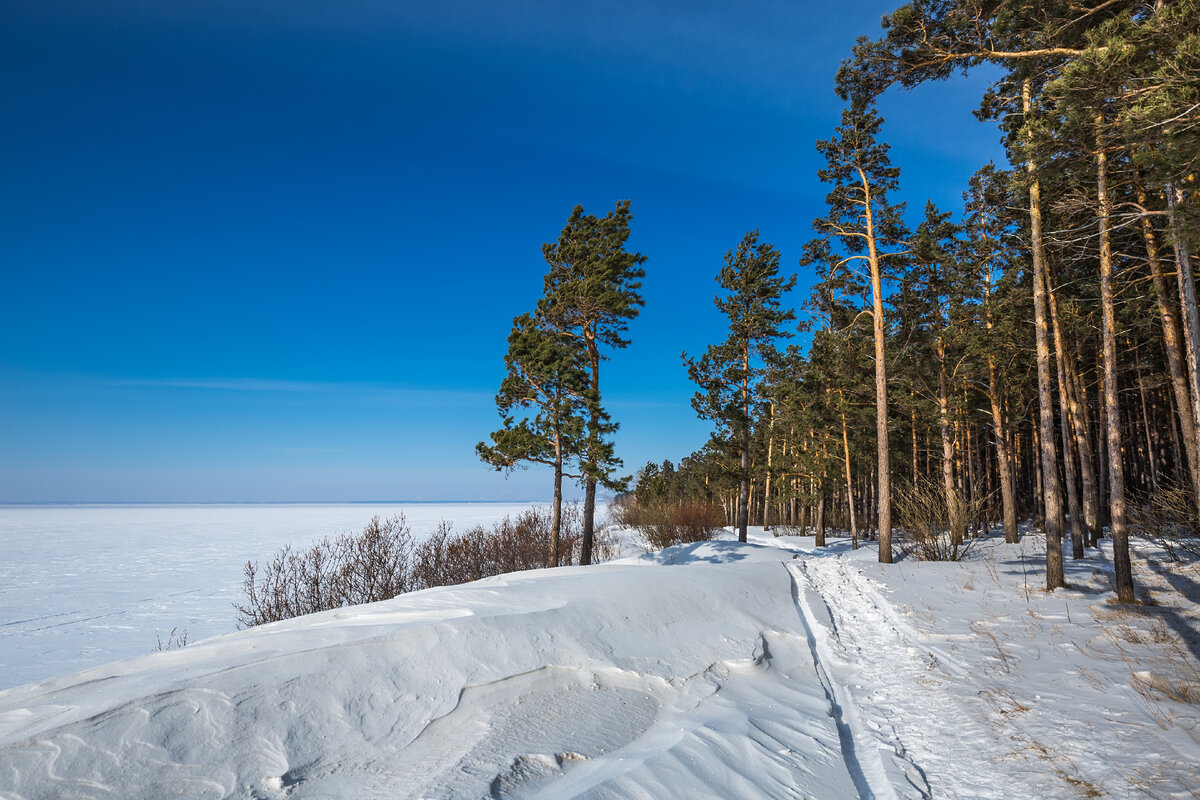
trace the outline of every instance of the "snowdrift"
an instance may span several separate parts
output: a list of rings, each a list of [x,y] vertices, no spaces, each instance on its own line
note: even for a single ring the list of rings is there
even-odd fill
[[[1139,766],[1183,789],[1189,767],[1171,772],[1171,763],[1196,764],[1195,713],[1157,731],[1125,674],[1115,686],[1106,680],[1121,669],[1097,651],[1085,670],[1106,684],[1094,693],[1120,695],[1103,714],[1086,706],[1095,697],[1061,692],[1068,635],[1028,651],[974,624],[1065,599],[1021,594],[1018,574],[995,557],[972,565],[872,564],[873,551],[833,551],[795,553],[783,539],[767,545],[708,542],[602,565],[521,573],[272,624],[0,693],[0,798],[164,797],[232,798],[869,798],[1079,796],[1081,785],[1105,787],[1087,770]],[[1029,740],[1056,744],[1079,736],[1080,720],[1117,715],[1127,749],[1114,756],[1086,749],[1111,747],[1102,730],[1090,723],[1087,742],[1062,748],[1075,771],[1064,775],[1012,744],[1011,717],[1027,718]],[[1082,600],[1074,612],[1084,642],[1098,632]],[[888,599],[889,585],[909,589],[909,606]],[[1007,712],[993,704],[997,697],[1014,700]]]

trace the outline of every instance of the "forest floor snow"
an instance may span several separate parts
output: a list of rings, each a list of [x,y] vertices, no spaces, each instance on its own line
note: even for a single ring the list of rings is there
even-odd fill
[[[276,623],[0,692],[0,797],[425,798],[1033,798],[1115,797],[1190,798],[1200,797],[1200,572],[1139,549],[1135,574],[1150,605],[1122,606],[1112,603],[1110,558],[1103,548],[1067,565],[1070,590],[1044,592],[1043,545],[1031,535],[1015,546],[988,539],[963,563],[877,562],[873,545],[852,552],[844,539],[818,551],[811,537],[774,537],[758,528],[747,545],[725,540],[688,545],[593,566],[518,573]]]

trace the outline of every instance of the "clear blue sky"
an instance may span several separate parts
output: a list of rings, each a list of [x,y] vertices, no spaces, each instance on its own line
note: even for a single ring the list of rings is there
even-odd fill
[[[511,319],[533,306],[541,290],[541,242],[554,240],[576,202],[600,215],[627,197],[634,211],[632,246],[648,256],[643,315],[631,325],[632,347],[614,354],[604,376],[607,401],[621,429],[616,443],[630,473],[648,459],[679,458],[704,443],[708,428],[694,418],[680,351],[698,352],[724,334],[711,297],[723,253],[756,226],[794,266],[824,198],[813,141],[830,136],[841,112],[832,77],[857,35],[872,34],[896,2],[465,2],[263,0],[7,0],[0,9],[0,270],[0,502],[537,499],[549,496],[549,477],[535,469],[505,478],[477,463],[472,447],[498,424],[493,403]],[[997,132],[970,116],[982,83],[973,78],[888,97],[882,107],[905,198],[917,214],[927,197],[955,209],[969,174],[999,152]],[[812,276],[802,273],[795,303],[806,295]]]

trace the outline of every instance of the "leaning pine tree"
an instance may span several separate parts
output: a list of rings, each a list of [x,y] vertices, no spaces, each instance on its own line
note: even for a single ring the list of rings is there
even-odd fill
[[[602,217],[586,214],[582,206],[575,207],[557,242],[543,244],[543,254],[549,268],[544,285],[544,294],[538,305],[538,317],[582,358],[588,377],[583,403],[586,422],[581,449],[580,466],[585,490],[582,525],[581,564],[591,563],[597,484],[617,491],[625,489],[628,479],[615,475],[623,462],[615,456],[611,437],[617,428],[602,405],[600,373],[601,348],[620,349],[630,344],[624,336],[629,321],[635,318],[644,302],[640,292],[645,256],[624,250],[630,233],[630,201],[618,201],[615,210]]]
[[[691,403],[700,417],[715,421],[721,433],[732,441],[739,455],[737,522],[739,541],[747,542],[750,467],[751,411],[761,399],[761,389],[766,367],[776,355],[772,340],[791,335],[780,327],[795,318],[794,312],[780,308],[782,294],[794,288],[796,275],[786,278],[779,275],[780,256],[771,244],[758,242],[758,230],[746,234],[736,250],[726,252],[724,266],[717,275],[718,284],[727,294],[715,298],[714,303],[729,318],[729,335],[723,343],[709,346],[699,361],[683,355],[691,380],[700,386]]]
[[[577,460],[583,441],[583,420],[580,415],[587,388],[587,376],[576,351],[558,334],[541,326],[535,317],[526,314],[516,318],[508,340],[509,349],[505,357],[507,371],[496,397],[497,408],[503,420],[502,427],[491,434],[491,445],[480,441],[475,448],[481,459],[499,470],[510,470],[528,463],[550,465],[554,472],[554,484],[549,565],[556,566],[561,562],[562,481],[564,477],[579,478],[580,474],[567,472],[567,465]]]

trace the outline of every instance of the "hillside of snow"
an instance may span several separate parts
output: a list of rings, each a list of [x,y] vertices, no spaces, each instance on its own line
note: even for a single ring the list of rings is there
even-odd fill
[[[797,798],[955,798],[1196,797],[1200,789],[1200,645],[1196,571],[1166,565],[1154,552],[1137,559],[1137,577],[1156,604],[1129,608],[1111,604],[1109,562],[1102,550],[1068,566],[1071,590],[1045,594],[1036,538],[1015,546],[988,541],[966,563],[876,562],[873,548],[851,552],[842,540],[819,552],[808,538],[773,538],[758,531],[750,545],[718,540],[598,565],[520,573],[273,624],[0,692],[0,798]]]

